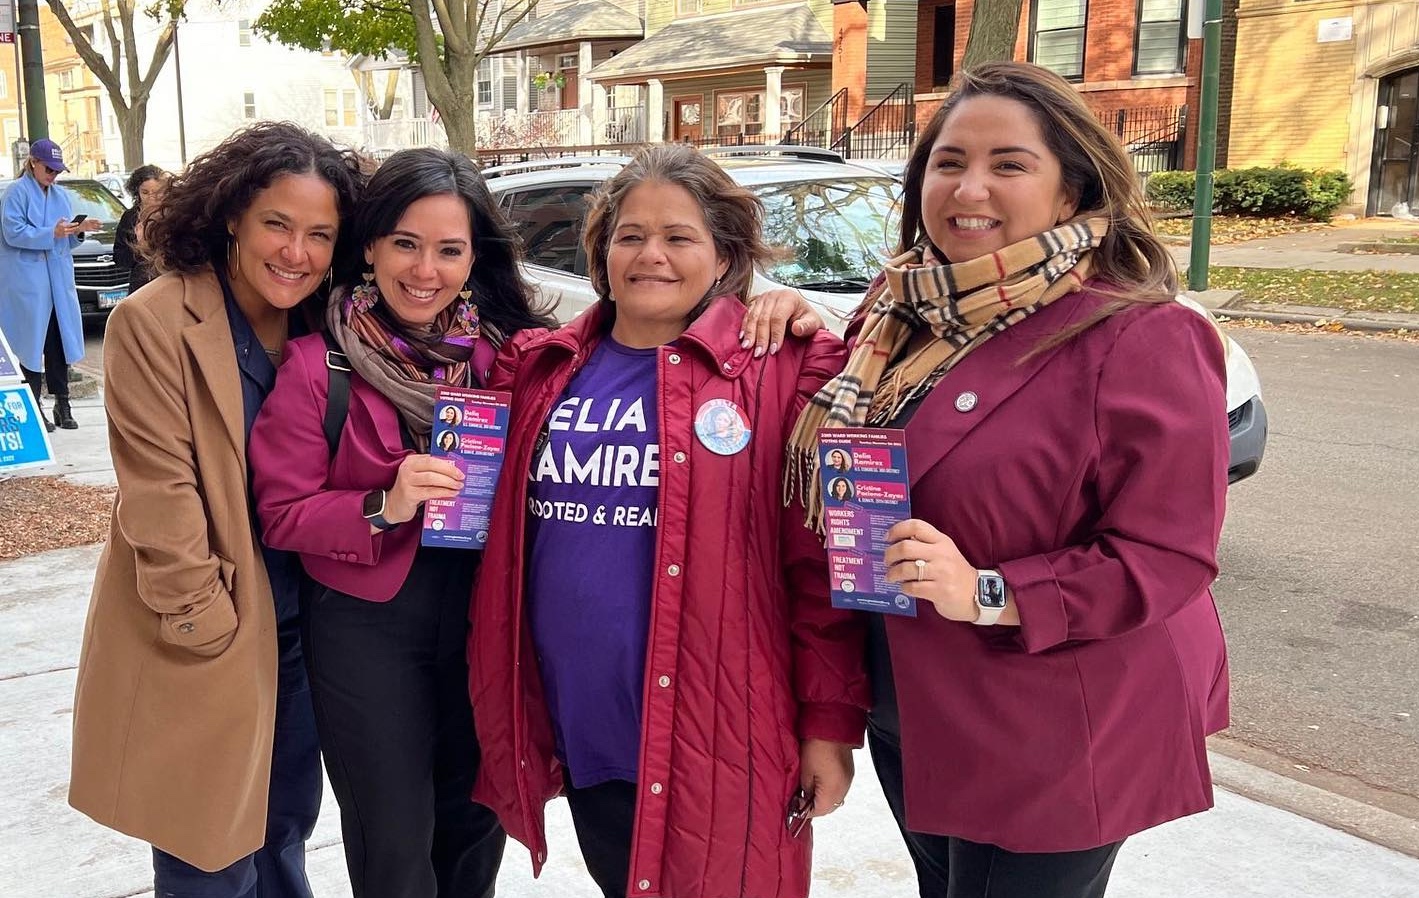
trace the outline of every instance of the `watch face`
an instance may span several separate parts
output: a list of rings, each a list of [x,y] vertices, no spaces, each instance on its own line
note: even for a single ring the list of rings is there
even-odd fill
[[[362,513],[365,518],[369,518],[381,513],[383,506],[383,494],[377,490],[366,494],[363,501],[363,506]]]
[[[1003,578],[997,575],[981,575],[978,581],[978,602],[982,607],[991,608],[1004,608],[1007,603]]]

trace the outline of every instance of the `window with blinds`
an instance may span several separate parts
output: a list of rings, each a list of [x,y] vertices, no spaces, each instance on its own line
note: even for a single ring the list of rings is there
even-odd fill
[[[1134,75],[1182,73],[1185,65],[1183,16],[1185,8],[1183,0],[1138,0],[1138,16],[1135,44]]]
[[[1080,80],[1083,73],[1087,10],[1087,0],[1038,0],[1032,10],[1031,61],[1054,71],[1066,79]]]

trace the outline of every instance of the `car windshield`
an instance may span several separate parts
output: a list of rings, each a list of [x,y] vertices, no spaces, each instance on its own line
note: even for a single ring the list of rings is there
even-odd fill
[[[895,182],[889,178],[861,178],[770,184],[753,188],[765,205],[765,238],[771,246],[787,249],[793,255],[766,266],[764,274],[772,280],[786,286],[830,292],[860,293],[864,291],[889,257],[887,247],[895,245],[900,213]]]
[[[84,181],[69,182],[61,180],[59,183],[69,191],[74,214],[83,214],[105,223],[116,223],[125,210],[121,203],[105,188],[96,182]]]

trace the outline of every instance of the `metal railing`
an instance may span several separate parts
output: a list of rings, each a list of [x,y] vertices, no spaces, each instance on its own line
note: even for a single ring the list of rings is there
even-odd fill
[[[447,138],[443,128],[426,118],[401,118],[367,122],[364,127],[365,148],[377,156],[385,156],[402,149],[434,146],[444,149],[447,145]]]
[[[613,144],[645,142],[647,133],[647,122],[646,107],[642,105],[634,106],[612,107],[607,110],[607,118],[603,126],[602,140],[598,142]]]
[[[842,88],[808,114],[799,122],[788,129],[783,136],[783,143],[828,148],[843,134],[847,126],[847,88]]]
[[[844,129],[842,133],[828,148],[839,151],[845,158],[867,158],[894,159],[907,157],[915,137],[915,116],[914,89],[912,84],[903,82],[870,109],[855,123]]]
[[[1115,135],[1128,153],[1137,172],[1144,175],[1156,172],[1180,169],[1183,161],[1189,107],[1181,105],[1124,108],[1096,111],[1095,118]]]

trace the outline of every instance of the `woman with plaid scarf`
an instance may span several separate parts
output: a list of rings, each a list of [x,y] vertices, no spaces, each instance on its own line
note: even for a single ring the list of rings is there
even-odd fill
[[[901,245],[849,328],[857,336],[845,371],[818,393],[794,429],[788,498],[804,496],[810,525],[821,526],[817,438],[821,427],[905,427],[913,514],[890,532],[889,577],[920,602],[919,617],[873,616],[868,646],[874,703],[868,732],[875,766],[918,872],[921,895],[936,898],[1092,898],[1103,895],[1118,848],[1129,835],[1213,804],[1204,738],[1227,725],[1227,654],[1211,592],[1225,501],[1227,451],[1223,347],[1210,322],[1174,301],[1178,283],[1170,258],[1154,235],[1130,160],[1069,84],[1042,68],[1022,63],[993,63],[965,73],[921,135],[906,168]]]

